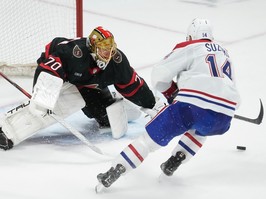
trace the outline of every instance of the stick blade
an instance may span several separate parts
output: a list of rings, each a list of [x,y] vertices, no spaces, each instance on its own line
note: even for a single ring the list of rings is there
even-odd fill
[[[264,115],[264,109],[263,104],[260,98],[260,111],[258,117],[254,119],[238,115],[236,115],[235,113],[234,118],[248,122],[259,125],[260,123],[261,125]]]

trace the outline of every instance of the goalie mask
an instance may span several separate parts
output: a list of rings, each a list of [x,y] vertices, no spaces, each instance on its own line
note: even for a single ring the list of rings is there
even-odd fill
[[[100,27],[96,27],[91,33],[87,39],[87,46],[91,49],[92,53],[91,54],[96,62],[98,67],[102,70],[104,70],[108,64],[112,57],[116,52],[116,44],[114,40],[114,38],[111,32],[107,30],[106,31],[103,27],[99,26]]]

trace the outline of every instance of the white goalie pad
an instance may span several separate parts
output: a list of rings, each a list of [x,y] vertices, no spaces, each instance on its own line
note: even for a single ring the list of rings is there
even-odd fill
[[[54,109],[54,113],[59,116],[63,118],[65,118],[74,113],[80,110],[85,106],[85,102],[79,91],[76,87],[76,86],[67,82],[65,83],[64,83],[60,93],[59,99]]]
[[[117,101],[106,108],[107,113],[111,129],[113,138],[118,139],[122,137],[127,131],[128,127],[128,120],[126,112],[124,105],[123,98],[117,100]]]
[[[2,123],[2,129],[6,136],[13,141],[14,145],[18,144],[32,135],[39,130],[53,123],[53,118],[47,116],[42,118],[43,117],[38,117],[33,115],[29,110],[29,107],[30,101],[23,103],[15,108],[9,111],[4,119]]]
[[[133,121],[139,119],[142,113],[142,112],[139,107],[130,101],[124,98],[120,93],[116,92],[113,91],[112,94],[113,97],[116,98],[123,98],[124,107],[125,109],[128,121],[128,122]]]
[[[128,100],[124,98],[123,100],[126,113],[127,114],[128,122],[133,121],[139,119],[142,113],[143,112],[141,112],[139,107]]]
[[[43,117],[39,117],[32,114],[29,110],[30,101],[28,101],[20,105],[9,111],[6,115],[2,123],[2,129],[6,136],[13,141],[14,145],[18,144],[29,137],[30,137],[36,133],[40,130],[51,125],[56,122],[49,114]],[[64,118],[78,111],[83,107],[84,107],[85,103],[77,88],[75,86],[68,83],[64,83],[60,93],[59,98],[56,104],[54,109],[54,113],[63,118]]]

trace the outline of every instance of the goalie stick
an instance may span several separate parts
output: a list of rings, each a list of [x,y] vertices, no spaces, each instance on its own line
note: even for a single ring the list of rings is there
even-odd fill
[[[53,113],[49,115],[53,118],[64,127],[67,129],[74,135],[84,143],[95,152],[102,155],[108,155],[106,154],[105,154],[97,147],[88,141],[85,136],[84,136],[77,130],[65,121],[65,120]],[[11,80],[5,75],[1,72],[0,71],[0,75],[15,87],[30,99],[31,97],[31,96],[27,91],[22,88],[17,84]]]

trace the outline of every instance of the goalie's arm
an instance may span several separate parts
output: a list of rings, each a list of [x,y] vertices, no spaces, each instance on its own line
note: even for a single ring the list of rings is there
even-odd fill
[[[116,84],[114,85],[118,92],[124,97],[135,104],[144,108],[153,108],[155,104],[155,98],[152,92],[145,81],[142,77],[138,76],[138,74],[134,71],[132,75],[131,80],[128,84]]]

